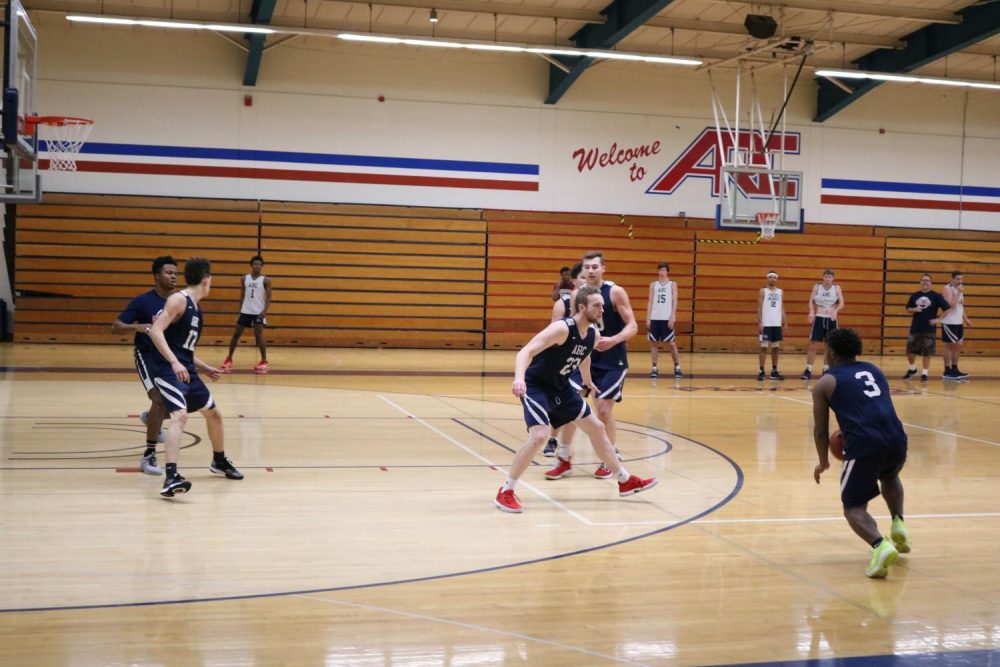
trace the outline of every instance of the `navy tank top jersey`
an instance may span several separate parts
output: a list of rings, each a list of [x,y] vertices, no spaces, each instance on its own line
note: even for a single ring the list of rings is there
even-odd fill
[[[610,281],[604,281],[601,287],[601,294],[605,304],[602,320],[598,327],[602,337],[608,337],[616,335],[624,329],[626,323],[614,307],[611,297],[611,291],[615,283]],[[607,369],[628,367],[626,343],[621,343],[603,352],[594,351],[591,362],[593,367]]]
[[[567,318],[572,317],[571,306],[571,295],[567,294],[562,294],[564,295],[560,295],[564,309],[564,317]]]
[[[836,387],[830,399],[830,405],[845,436],[845,458],[854,459],[906,446],[907,438],[893,405],[885,376],[878,367],[870,363],[857,361],[852,363],[837,365],[828,371],[836,380]]]
[[[190,371],[194,371],[194,351],[201,331],[203,320],[201,309],[195,304],[186,291],[179,292],[187,299],[185,311],[180,317],[166,328],[164,334],[167,342],[178,360]]]
[[[166,299],[158,294],[155,290],[151,290],[134,298],[118,316],[119,320],[127,324],[152,324],[164,307]],[[147,334],[136,333],[134,337],[134,345],[140,351],[146,353],[155,351],[155,346]]]
[[[596,340],[596,327],[592,325],[588,327],[585,335],[581,337],[574,318],[565,318],[561,321],[568,327],[569,331],[566,341],[559,345],[548,348],[533,358],[525,374],[526,383],[552,388],[561,393],[569,388],[569,377],[592,351]]]

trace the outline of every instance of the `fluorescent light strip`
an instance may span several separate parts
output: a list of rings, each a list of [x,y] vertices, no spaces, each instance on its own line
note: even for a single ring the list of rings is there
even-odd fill
[[[594,50],[569,47],[549,47],[527,44],[466,41],[468,40],[409,37],[360,33],[339,32],[330,30],[274,26],[266,27],[235,23],[205,23],[186,21],[143,19],[115,16],[85,15],[66,15],[67,19],[74,22],[129,26],[207,30],[222,32],[269,34],[293,34],[337,38],[350,41],[439,48],[462,49],[557,56],[563,56],[689,66],[699,66],[703,62],[696,59],[604,50]]]
[[[943,85],[957,87],[966,87],[979,89],[1000,90],[1000,83],[995,82],[953,79],[948,78],[893,74],[878,72],[872,72],[849,70],[840,70],[820,69],[815,72],[815,76],[819,76],[840,79],[867,79],[881,81],[903,83],[918,83],[930,85]]]
[[[106,16],[66,15],[67,20],[75,22],[128,26],[153,27],[154,28],[208,30],[220,32],[231,32],[265,34],[270,34],[279,32],[275,29],[246,24],[209,24],[196,22],[147,19],[138,19]]]
[[[350,41],[446,48],[461,48],[475,50],[497,51],[578,57],[601,59],[695,66],[702,64],[700,60],[676,57],[614,51],[581,49],[569,47],[548,47],[525,44],[480,42],[450,39],[422,39],[360,33],[337,33],[336,38]]]

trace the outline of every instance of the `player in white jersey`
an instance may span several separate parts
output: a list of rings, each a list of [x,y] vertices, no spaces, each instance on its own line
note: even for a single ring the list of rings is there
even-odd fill
[[[261,359],[254,369],[257,374],[266,374],[269,369],[263,332],[263,328],[266,323],[267,312],[271,304],[272,294],[272,283],[270,278],[261,274],[264,262],[261,256],[257,255],[250,260],[251,272],[242,278],[240,299],[241,303],[240,314],[231,339],[227,356],[220,368],[223,373],[231,372],[232,360],[235,350],[246,327],[253,326],[256,343],[261,355]]]
[[[833,269],[826,269],[823,273],[822,282],[814,286],[809,301],[809,321],[812,326],[806,366],[801,378],[805,380],[812,379],[812,368],[819,345],[824,342],[828,333],[838,328],[837,321],[838,312],[844,307],[843,293],[839,285],[834,284],[835,275]],[[824,363],[823,372],[827,372],[828,368]]]
[[[784,378],[778,371],[779,349],[783,328],[786,324],[786,317],[783,302],[783,290],[777,287],[778,274],[772,271],[767,274],[767,286],[759,289],[758,300],[759,336],[760,345],[758,381],[763,381],[768,377],[773,380],[783,380]],[[765,366],[767,347],[771,347],[772,368],[769,376],[765,376]]]
[[[964,339],[964,333],[963,326],[972,326],[964,311],[964,292],[963,275],[961,271],[953,271],[951,281],[943,290],[943,295],[950,307],[939,320],[942,326],[943,358],[945,367],[942,378],[946,380],[962,380],[968,378],[968,374],[959,370],[958,363]]]
[[[674,378],[683,378],[679,360],[678,350],[675,340],[676,311],[678,298],[677,283],[669,279],[669,264],[663,261],[657,265],[658,279],[650,283],[646,323],[648,339],[650,343],[651,359],[651,378],[658,378],[658,361],[659,345],[666,343],[670,348],[674,366]]]

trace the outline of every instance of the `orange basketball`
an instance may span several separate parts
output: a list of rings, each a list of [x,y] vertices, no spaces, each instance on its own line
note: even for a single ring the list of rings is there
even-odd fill
[[[829,446],[830,454],[835,458],[842,461],[844,457],[844,445],[845,439],[843,434],[838,428],[829,436]]]

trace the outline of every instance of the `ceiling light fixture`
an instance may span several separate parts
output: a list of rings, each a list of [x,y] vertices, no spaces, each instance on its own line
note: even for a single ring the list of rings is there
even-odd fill
[[[267,27],[236,23],[206,23],[187,21],[140,19],[116,16],[88,15],[66,15],[67,20],[84,23],[163,28],[181,28],[222,32],[299,35],[340,39],[350,41],[438,48],[478,50],[484,51],[533,54],[547,56],[562,56],[686,66],[702,65],[702,61],[697,59],[631,52],[587,49],[562,46],[547,46],[519,43],[485,42],[470,40],[399,36],[364,33],[352,33],[332,30],[271,25]]]
[[[869,80],[902,83],[913,83],[994,90],[1000,90],[1000,82],[966,80],[916,75],[894,74],[889,73],[848,70],[819,69],[814,75],[833,79],[846,79]]]
[[[220,32],[233,32],[263,34],[270,34],[278,32],[278,30],[253,25],[234,23],[230,24],[224,23],[213,24],[197,22],[147,19],[138,19],[122,17],[75,15],[66,15],[67,20],[74,22],[159,28],[178,28],[200,30],[208,30]]]
[[[439,19],[436,9],[432,8],[430,12],[429,19],[430,23],[436,23],[440,20]]]

